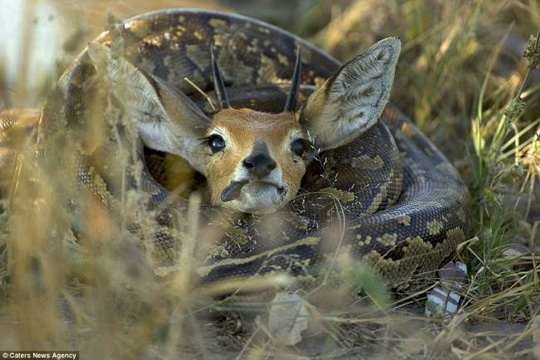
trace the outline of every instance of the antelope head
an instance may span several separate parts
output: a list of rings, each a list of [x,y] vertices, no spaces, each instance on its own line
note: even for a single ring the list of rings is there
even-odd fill
[[[353,140],[377,122],[388,101],[400,48],[400,41],[395,38],[387,38],[375,44],[346,63],[318,89],[312,93],[300,110],[295,112],[296,102],[301,76],[301,60],[298,52],[289,92],[282,112],[277,114],[265,113],[246,108],[232,108],[230,104],[219,67],[212,51],[210,55],[215,90],[220,108],[213,116],[207,116],[185,95],[169,87],[156,77],[146,75],[125,61],[121,65],[129,68],[124,91],[140,92],[133,95],[132,99],[139,98],[137,105],[132,101],[125,105],[137,120],[139,134],[147,147],[184,157],[193,167],[207,178],[213,204],[228,207],[242,212],[255,213],[269,213],[281,208],[296,196],[307,166],[315,151],[323,151],[344,145]],[[140,114],[147,114],[149,107],[155,115],[148,120]]]

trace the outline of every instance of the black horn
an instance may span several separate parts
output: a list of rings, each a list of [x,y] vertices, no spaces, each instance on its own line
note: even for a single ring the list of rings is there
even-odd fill
[[[216,93],[219,102],[222,109],[225,108],[230,108],[230,103],[226,91],[225,85],[214,54],[214,46],[210,46],[211,60],[212,73],[214,84],[214,89]]]
[[[301,73],[302,69],[301,62],[301,56],[300,49],[301,48],[297,47],[296,58],[293,75],[292,74],[291,85],[290,90],[286,100],[285,106],[283,112],[293,112],[296,108],[296,104],[298,95],[298,91],[301,79]]]

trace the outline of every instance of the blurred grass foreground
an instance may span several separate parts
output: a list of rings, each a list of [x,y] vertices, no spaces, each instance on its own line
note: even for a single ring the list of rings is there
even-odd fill
[[[342,61],[384,36],[399,35],[404,46],[391,99],[430,137],[460,171],[470,190],[471,200],[468,217],[471,225],[470,239],[461,246],[456,257],[468,265],[468,285],[462,289],[462,308],[454,317],[423,317],[426,294],[436,283],[417,280],[414,288],[390,292],[370,272],[355,264],[353,273],[340,279],[327,278],[315,287],[298,290],[282,299],[267,290],[223,298],[216,296],[239,284],[223,284],[224,288],[199,288],[189,278],[193,246],[185,246],[180,255],[183,269],[156,281],[150,261],[127,237],[125,231],[116,231],[108,216],[90,204],[85,214],[87,231],[77,240],[66,236],[67,228],[62,176],[31,167],[32,150],[23,136],[12,141],[21,149],[15,173],[0,175],[0,350],[80,350],[82,359],[174,359],[361,358],[394,359],[445,358],[454,359],[540,359],[540,207],[538,184],[540,173],[540,71],[538,67],[537,34],[540,29],[540,3],[536,0],[336,0],[259,0],[255,1],[111,0],[78,1],[58,0],[0,0],[0,108],[39,108],[65,68],[90,40],[106,28],[108,21],[166,7],[194,7],[232,11],[269,21],[317,44]],[[274,309],[285,305],[284,312],[292,314],[290,338],[277,335]],[[241,283],[250,290],[278,288],[290,279],[274,278],[263,284]],[[198,229],[185,229],[193,240]],[[195,211],[188,211],[185,218],[196,217]],[[198,199],[191,199],[191,209],[196,208]]]

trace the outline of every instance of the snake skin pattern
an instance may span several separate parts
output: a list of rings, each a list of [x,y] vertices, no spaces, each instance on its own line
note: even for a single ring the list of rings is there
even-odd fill
[[[391,286],[401,286],[414,274],[434,272],[465,238],[465,205],[467,192],[456,170],[428,139],[390,103],[377,124],[349,144],[323,153],[310,165],[297,198],[276,214],[261,216],[220,213],[219,221],[213,216],[221,210],[203,205],[201,223],[218,228],[219,239],[208,246],[196,274],[205,281],[260,275],[283,270],[298,276],[313,275],[324,261],[339,252],[347,253],[365,261],[379,271]],[[270,112],[279,112],[285,99],[295,59],[296,48],[300,46],[303,62],[300,103],[339,68],[339,62],[298,37],[260,21],[236,15],[188,9],[171,9],[145,14],[127,20],[98,37],[97,42],[105,45],[137,67],[161,79],[171,87],[188,95],[209,115],[212,111],[207,100],[183,79],[187,78],[210,97],[214,98],[209,53],[212,44],[227,87],[232,105]],[[175,223],[173,212],[185,210],[186,200],[171,201],[169,191],[162,185],[164,154],[147,150],[145,162],[140,147],[129,141],[129,126],[110,118],[122,118],[121,108],[99,83],[98,67],[85,50],[61,77],[57,89],[49,98],[41,120],[38,141],[46,153],[51,143],[74,147],[73,152],[78,154],[78,181],[91,190],[112,213],[119,202],[119,193],[112,174],[113,160],[97,154],[114,154],[120,144],[135,148],[129,158],[136,171],[131,171],[126,182],[128,188],[146,194],[146,208],[154,214],[160,230],[152,235],[154,256],[162,265],[173,264],[182,241],[182,232],[170,230]],[[92,146],[83,140],[95,122],[95,105],[110,109],[99,114],[105,114],[100,130],[106,139]],[[0,118],[0,140],[16,122]],[[142,225],[128,225],[133,233],[141,233]]]

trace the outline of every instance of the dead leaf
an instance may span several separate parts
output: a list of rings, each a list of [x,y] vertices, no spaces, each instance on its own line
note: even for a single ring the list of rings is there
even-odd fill
[[[306,306],[306,302],[296,293],[280,292],[272,299],[269,315],[269,330],[276,341],[284,345],[291,346],[298,344],[302,339],[301,333],[308,328],[309,312]]]

